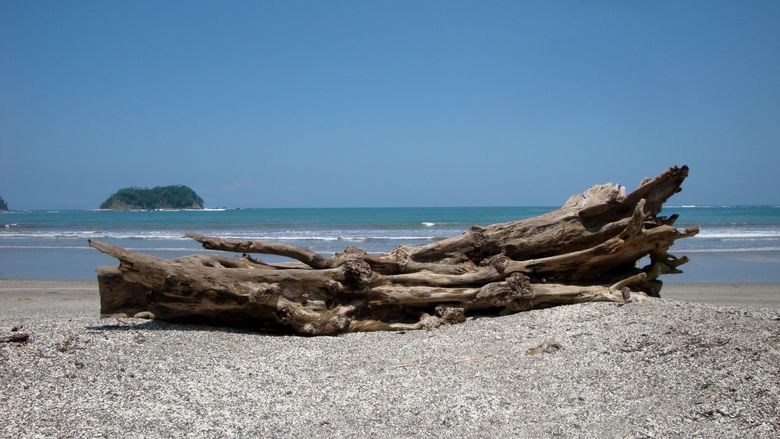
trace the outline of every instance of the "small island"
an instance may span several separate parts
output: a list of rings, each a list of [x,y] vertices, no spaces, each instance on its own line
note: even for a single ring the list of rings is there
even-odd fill
[[[8,210],[8,207],[1,195],[0,197],[0,211],[4,211]]]
[[[145,188],[131,187],[118,190],[100,205],[100,209],[131,210],[180,209],[203,209],[204,207],[202,198],[198,195],[189,187],[182,185],[172,185],[163,187]]]

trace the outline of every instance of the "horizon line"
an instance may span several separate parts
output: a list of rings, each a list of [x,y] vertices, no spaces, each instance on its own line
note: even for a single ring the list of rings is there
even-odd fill
[[[230,207],[226,206],[210,207],[205,207],[201,209],[176,209],[172,208],[150,209],[111,209],[89,208],[42,208],[10,209],[0,212],[1,213],[26,212],[55,211],[105,211],[109,212],[114,211],[120,212],[127,211],[141,212],[148,211],[214,211],[231,210],[254,209],[276,209],[280,210],[285,209],[416,209],[420,208],[429,209],[479,208],[559,208],[564,205],[559,205],[453,205],[437,206],[433,205],[405,206],[305,206],[294,207],[288,206],[242,207]],[[759,207],[780,208],[780,204],[763,204],[688,204],[668,205],[662,206],[665,208],[726,208],[749,207]]]

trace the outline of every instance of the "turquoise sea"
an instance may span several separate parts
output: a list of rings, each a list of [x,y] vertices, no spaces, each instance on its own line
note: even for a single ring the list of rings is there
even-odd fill
[[[23,279],[93,279],[97,265],[114,264],[114,260],[87,247],[87,239],[96,239],[165,258],[171,258],[204,251],[194,242],[181,236],[190,231],[215,236],[284,242],[313,249],[324,254],[331,254],[350,246],[359,246],[370,252],[385,252],[399,245],[419,245],[462,233],[472,224],[484,225],[531,217],[558,207],[453,207],[449,208],[363,208],[223,209],[168,211],[45,210],[35,211],[13,211],[0,213],[0,278]],[[780,206],[670,206],[662,214],[679,213],[678,225],[699,224],[702,232],[696,237],[678,241],[673,248],[673,254],[690,256],[692,262],[683,267],[685,274],[665,277],[668,282],[780,282]],[[272,261],[280,258],[260,256]]]

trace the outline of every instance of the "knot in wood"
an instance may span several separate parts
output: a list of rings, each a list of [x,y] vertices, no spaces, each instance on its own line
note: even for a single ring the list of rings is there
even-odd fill
[[[474,247],[479,248],[484,247],[488,240],[485,234],[485,228],[475,225],[470,227],[469,228],[469,233],[473,242]]]
[[[435,309],[435,315],[441,319],[443,323],[450,324],[454,324],[461,323],[466,321],[466,319],[463,307],[456,306],[445,304],[438,304]]]
[[[252,286],[248,298],[249,302],[255,303],[262,302],[264,297],[272,296],[276,296],[280,295],[281,291],[281,287],[277,284],[265,283],[261,283],[253,287]]]
[[[417,325],[418,325],[420,329],[424,329],[429,330],[437,328],[444,323],[442,319],[438,317],[429,315],[430,314],[424,314],[419,321]]]
[[[286,322],[290,317],[292,313],[288,306],[286,305],[282,305],[278,306],[275,312],[276,318],[277,316],[278,321],[282,322]]]
[[[402,246],[397,246],[391,253],[399,267],[405,267],[409,263],[410,257],[410,251],[408,247]]]
[[[365,288],[371,284],[373,277],[373,273],[369,264],[362,260],[350,260],[341,265],[344,268],[345,280],[352,288],[359,290]]]
[[[336,334],[344,332],[349,328],[352,319],[343,315],[339,314],[329,319],[323,326],[321,330],[323,334]]]
[[[503,254],[498,254],[485,259],[482,261],[481,265],[486,266],[490,266],[497,270],[500,273],[504,273],[510,261],[508,257]]]
[[[168,274],[170,275],[165,276],[163,280],[163,287],[166,288],[171,288],[177,285],[178,284],[178,280],[176,276],[172,274]]]
[[[342,291],[343,290],[343,286],[340,282],[333,280],[328,280],[325,285],[328,292],[333,293],[331,294],[336,294]]]
[[[349,331],[352,319],[349,315],[355,311],[355,307],[351,305],[347,306],[339,306],[331,310],[333,314],[326,320],[321,320],[320,323],[315,323],[314,327],[316,334],[327,335],[333,335]]]
[[[509,275],[506,279],[507,284],[515,291],[520,298],[527,299],[532,299],[534,296],[533,289],[529,277],[521,273],[516,272]]]
[[[360,248],[356,247],[348,247],[342,252],[337,252],[335,256],[338,258],[349,260],[358,259],[364,259],[367,255],[366,251]]]
[[[486,229],[477,225],[473,225],[469,228],[469,232],[472,237],[474,246],[478,248],[484,246],[488,241],[487,237],[484,233]]]
[[[181,278],[174,274],[168,274],[164,279],[163,287],[168,289],[177,290],[185,295],[190,295],[192,292],[191,288],[192,284],[187,278]]]

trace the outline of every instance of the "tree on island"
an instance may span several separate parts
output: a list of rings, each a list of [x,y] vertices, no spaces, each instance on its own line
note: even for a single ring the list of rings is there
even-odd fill
[[[147,210],[156,209],[201,209],[204,207],[202,198],[198,195],[189,187],[182,185],[171,185],[162,187],[158,186],[151,189],[134,187],[120,189],[113,194],[101,204],[100,209],[143,209]]]
[[[8,207],[6,203],[2,197],[1,195],[0,197],[0,211],[3,211],[8,210]]]

